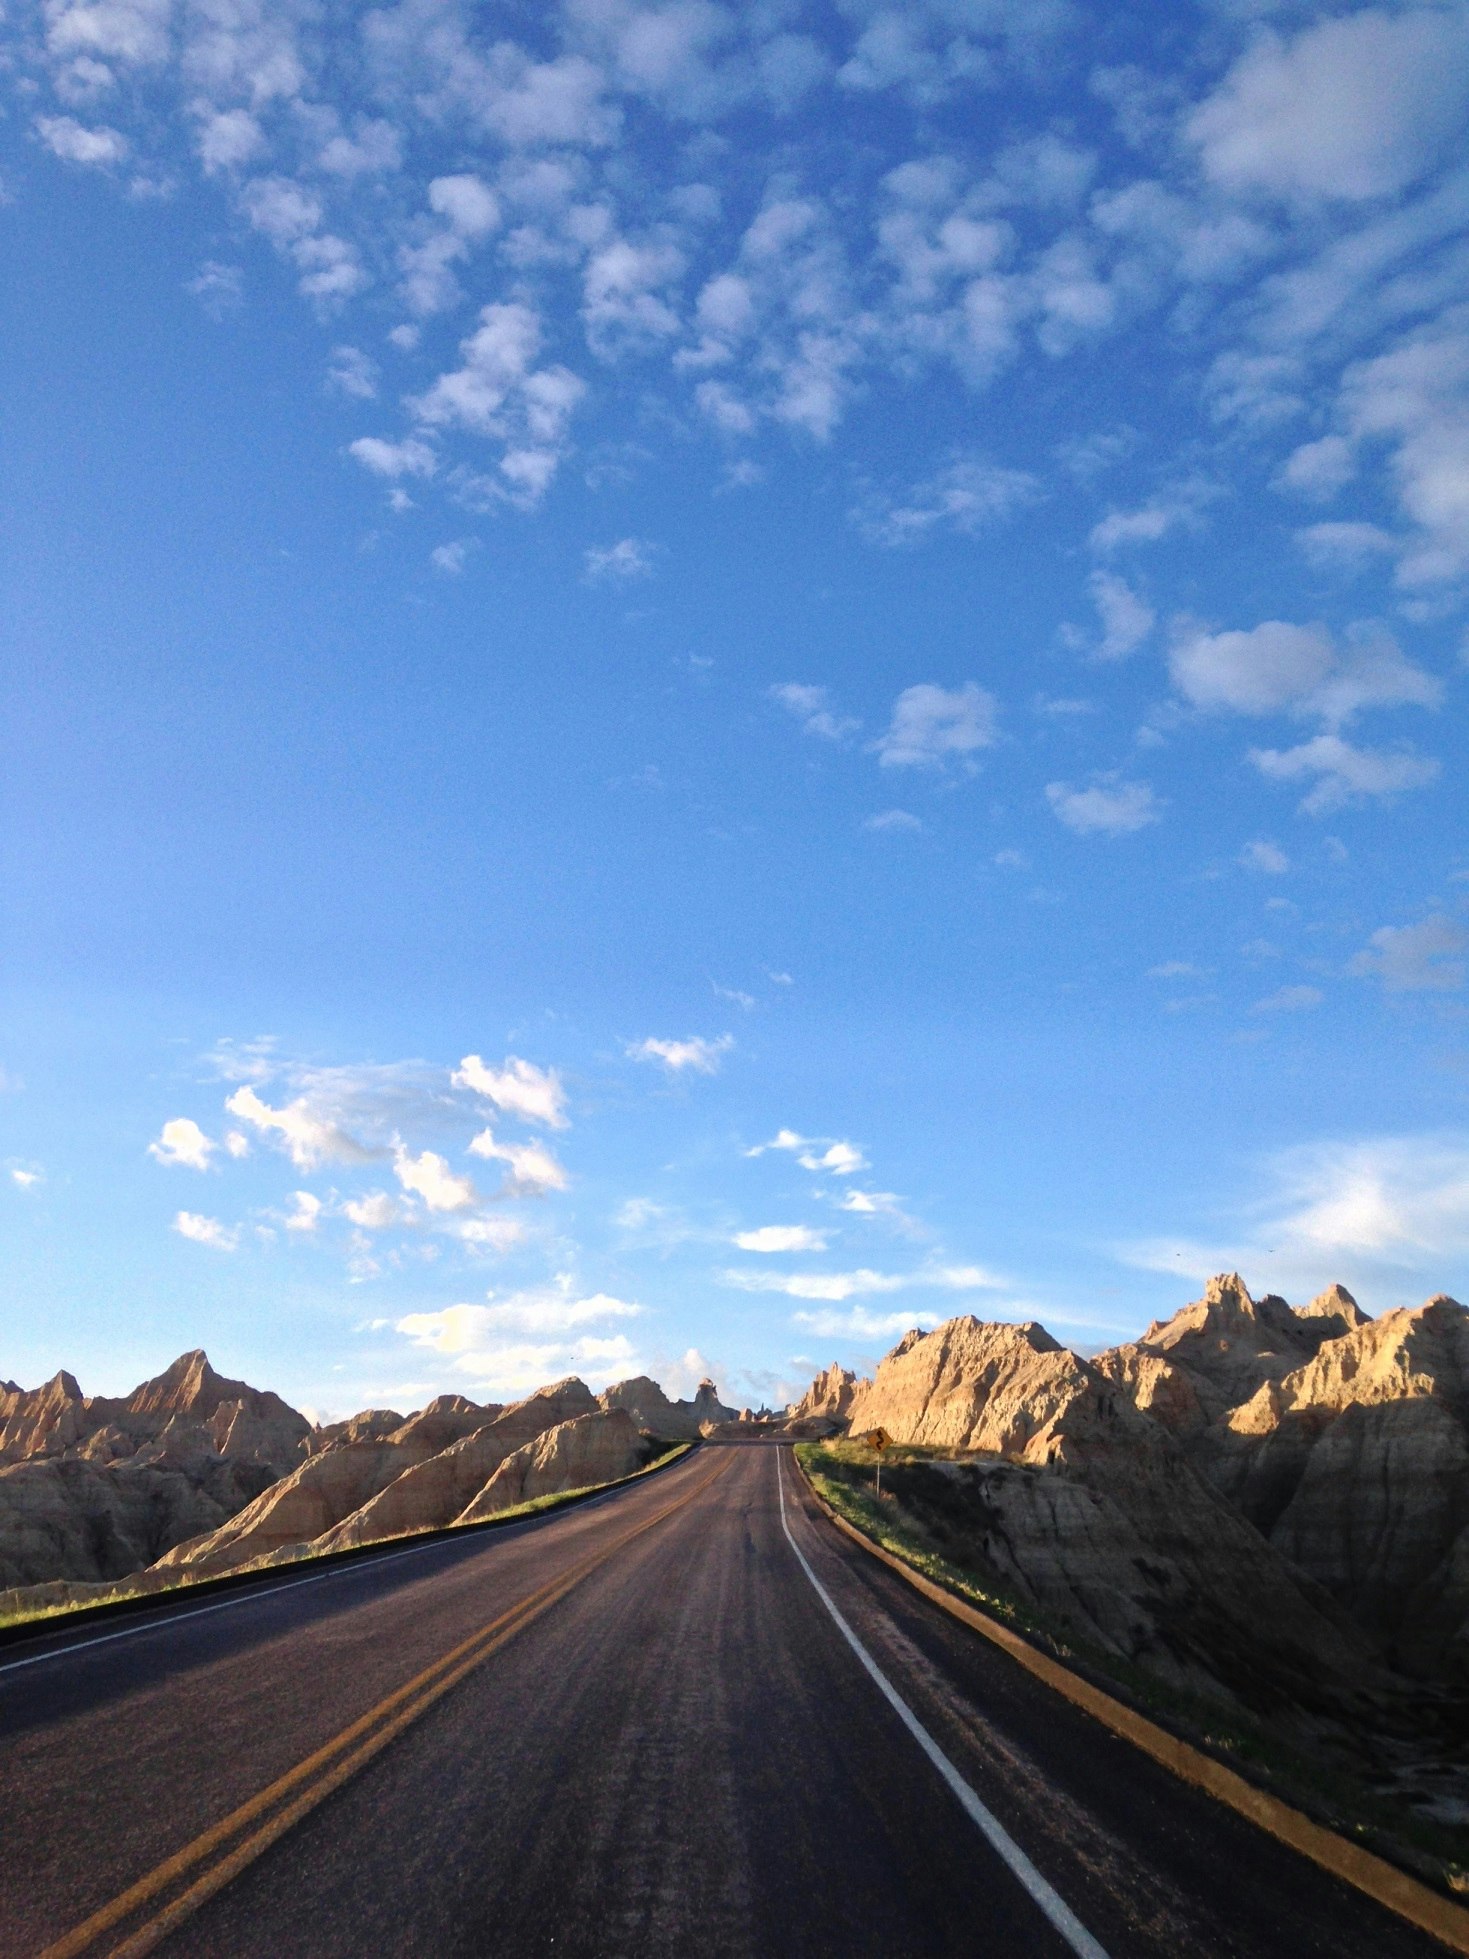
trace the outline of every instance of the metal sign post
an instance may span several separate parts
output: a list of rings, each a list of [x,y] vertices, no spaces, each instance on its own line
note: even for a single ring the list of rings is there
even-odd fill
[[[886,1430],[880,1427],[865,1433],[862,1439],[877,1454],[875,1498],[880,1502],[881,1496],[881,1468],[882,1454],[891,1444],[892,1439]]]

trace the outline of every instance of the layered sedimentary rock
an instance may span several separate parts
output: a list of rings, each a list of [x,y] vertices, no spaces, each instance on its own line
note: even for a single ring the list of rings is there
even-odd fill
[[[28,1392],[9,1384],[0,1393],[0,1587],[24,1586],[59,1578],[95,1582],[111,1580],[151,1563],[181,1540],[217,1528],[301,1460],[311,1443],[311,1424],[277,1396],[216,1374],[202,1351],[193,1351],[125,1397],[86,1397],[73,1377],[62,1371],[41,1389]]]
[[[570,1379],[541,1390],[507,1409],[490,1411],[494,1415],[431,1456],[404,1470],[391,1483],[315,1540],[314,1548],[322,1551],[342,1549],[409,1532],[444,1527],[456,1519],[506,1459],[544,1433],[571,1420],[587,1418],[596,1406],[590,1393],[579,1380]]]
[[[597,1408],[586,1385],[573,1377],[548,1386],[512,1406],[477,1405],[459,1396],[443,1396],[384,1437],[358,1441],[339,1441],[309,1459],[221,1528],[178,1545],[159,1563],[206,1576],[309,1547],[319,1550],[338,1549],[449,1523],[506,1457],[553,1426]]]
[[[692,1401],[670,1401],[650,1379],[625,1382],[598,1399],[574,1376],[547,1386],[507,1407],[446,1394],[407,1416],[374,1408],[317,1429],[277,1396],[216,1375],[202,1351],[194,1351],[124,1398],[88,1397],[64,1370],[38,1390],[0,1383],[0,1589],[10,1606],[85,1598],[123,1578],[141,1589],[447,1525],[477,1499],[501,1466],[553,1431],[593,1418],[591,1426],[521,1462],[499,1486],[492,1511],[518,1476],[535,1492],[616,1478],[649,1458],[647,1438],[692,1439],[732,1414],[707,1380]]]
[[[203,1350],[193,1350],[122,1398],[84,1396],[74,1377],[63,1370],[42,1388],[27,1393],[8,1382],[0,1392],[0,1463],[84,1454],[93,1459],[114,1460],[163,1441],[177,1454],[202,1447],[229,1454],[262,1464],[280,1475],[306,1452],[313,1432],[310,1423],[275,1394],[217,1375]]]
[[[1138,1407],[1173,1429],[1191,1462],[1295,1566],[1323,1586],[1360,1626],[1382,1641],[1395,1663],[1417,1674],[1469,1681],[1469,1311],[1446,1295],[1371,1321],[1339,1285],[1294,1312],[1281,1301],[1253,1302],[1236,1274],[1212,1281],[1203,1299],[1150,1329],[1136,1345],[1096,1357],[1098,1369],[1131,1388]],[[1148,1370],[1162,1360],[1210,1417],[1180,1422],[1150,1399]]]
[[[905,1339],[852,1396],[851,1431],[882,1427],[895,1442],[921,1445],[950,1459],[893,1471],[892,1483],[963,1556],[1054,1621],[1185,1686],[1221,1691],[1261,1712],[1280,1701],[1339,1720],[1352,1706],[1361,1683],[1382,1678],[1371,1648],[1358,1631],[1193,1469],[1173,1433],[1137,1409],[1113,1377],[1061,1346],[1037,1325],[988,1325],[967,1316]]]
[[[626,1410],[638,1428],[665,1441],[696,1440],[709,1426],[738,1419],[737,1412],[721,1403],[714,1383],[707,1379],[700,1382],[694,1400],[671,1401],[658,1384],[645,1375],[612,1385],[598,1397],[598,1405],[605,1410]]]
[[[850,1414],[856,1383],[856,1375],[834,1362],[825,1372],[817,1375],[803,1397],[788,1407],[787,1416],[791,1422],[805,1422],[817,1419],[828,1419],[834,1422],[844,1421]]]
[[[479,1521],[534,1498],[603,1484],[631,1474],[648,1460],[649,1444],[626,1409],[600,1410],[558,1425],[505,1459],[457,1519],[464,1524]]]

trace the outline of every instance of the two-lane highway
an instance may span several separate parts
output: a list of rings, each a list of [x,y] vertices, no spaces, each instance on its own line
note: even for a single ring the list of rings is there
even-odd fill
[[[709,1448],[604,1500],[503,1532],[422,1546],[127,1626],[59,1634],[0,1656],[0,1954],[189,1954],[246,1959],[362,1954],[569,1955],[939,1954],[1176,1959],[1178,1955],[1430,1955],[1442,1949],[1138,1755],[849,1544],[816,1513],[783,1447]]]

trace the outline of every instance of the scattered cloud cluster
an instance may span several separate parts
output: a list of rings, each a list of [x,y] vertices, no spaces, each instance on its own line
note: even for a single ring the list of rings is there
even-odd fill
[[[643,1371],[643,1364],[622,1326],[646,1315],[645,1306],[604,1292],[580,1292],[571,1273],[560,1273],[550,1284],[488,1295],[485,1303],[456,1304],[439,1310],[406,1314],[395,1321],[395,1330],[419,1348],[448,1359],[454,1371],[477,1396],[511,1399],[574,1372],[595,1388]]]
[[[256,1212],[256,1236],[268,1244],[277,1224],[298,1241],[323,1237],[329,1228],[355,1279],[377,1277],[383,1268],[373,1247],[387,1233],[397,1238],[396,1258],[411,1240],[427,1255],[437,1243],[451,1243],[468,1252],[503,1252],[526,1239],[528,1225],[516,1211],[521,1201],[564,1191],[570,1180],[550,1146],[534,1137],[500,1139],[482,1122],[487,1107],[505,1121],[558,1132],[569,1128],[566,1088],[558,1072],[512,1054],[498,1067],[471,1053],[450,1070],[416,1062],[329,1067],[291,1062],[264,1042],[243,1049],[226,1045],[213,1059],[217,1074],[239,1083],[223,1097],[223,1113],[238,1123],[215,1137],[193,1117],[170,1117],[147,1149],[153,1160],[168,1169],[215,1175],[259,1149],[285,1158],[296,1175],[325,1178],[323,1189],[294,1188],[288,1204]],[[173,1229],[192,1242],[232,1253],[247,1243],[244,1227],[190,1210],[177,1212]],[[480,1188],[470,1168],[455,1161],[459,1155],[505,1166],[491,1188]]]
[[[297,10],[184,14],[122,0],[59,0],[17,12],[12,55],[36,91],[33,130],[58,167],[105,172],[141,192],[192,166],[333,321],[367,296],[400,310],[389,344],[423,378],[398,386],[399,426],[362,431],[352,453],[379,475],[437,475],[471,505],[534,504],[548,492],[603,371],[647,373],[721,444],[746,445],[765,429],[826,443],[877,376],[939,371],[978,391],[1024,360],[1052,364],[1174,313],[1196,334],[1215,321],[1206,395],[1218,419],[1287,440],[1277,462],[1282,491],[1325,501],[1349,487],[1381,453],[1400,522],[1388,535],[1402,584],[1416,591],[1462,574],[1469,543],[1453,458],[1465,424],[1466,334],[1452,248],[1466,196],[1453,138],[1463,128],[1467,32],[1460,8],[1427,3],[1261,27],[1245,17],[1208,33],[1174,79],[1151,72],[1158,51],[1139,38],[1135,61],[1107,64],[1084,18],[1068,7],[744,12],[720,6],[553,6],[530,41],[448,0],[427,32],[412,0],[396,0],[326,38]],[[966,448],[909,487],[859,499],[856,519],[885,544],[998,523],[1044,494],[1032,471]],[[886,119],[840,183],[742,167],[752,139],[727,149],[733,117],[771,157],[788,154],[793,132],[833,128],[873,106]],[[1199,519],[1199,494],[1186,483],[1112,510],[1092,530],[1099,552],[1148,545]],[[940,104],[981,100],[1003,85],[1031,107],[1031,129],[987,145],[935,140],[929,121]],[[1149,607],[1129,584],[1096,581],[1104,658],[1122,657],[1147,636]],[[337,330],[336,384],[365,406],[388,394],[374,362]],[[1091,63],[1090,89],[1059,118],[1044,99]],[[1307,393],[1329,405],[1329,428],[1300,429]],[[700,163],[672,169],[687,131],[701,131]],[[417,163],[455,150],[477,162],[448,172]],[[1095,465],[1123,453],[1101,433],[1086,451]],[[436,323],[457,322],[457,351],[446,359]],[[1385,344],[1363,351],[1362,328],[1380,327]],[[1416,252],[1417,284],[1398,276]]]

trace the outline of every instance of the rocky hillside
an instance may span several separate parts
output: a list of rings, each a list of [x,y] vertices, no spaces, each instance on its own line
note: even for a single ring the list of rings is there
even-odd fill
[[[1421,1683],[1458,1701],[1469,1684],[1469,1311],[1445,1297],[1371,1321],[1340,1286],[1296,1310],[1277,1297],[1254,1301],[1236,1274],[1212,1280],[1204,1297],[1127,1345],[1085,1359],[1035,1325],[988,1325],[967,1316],[906,1337],[850,1395],[845,1417],[852,1435],[878,1427],[919,1454],[886,1474],[887,1485],[929,1540],[1052,1623],[1124,1662],[1274,1721],[1283,1709],[1321,1733],[1381,1724]],[[798,1409],[832,1408],[846,1387],[832,1373],[818,1378]]]
[[[1192,1465],[1280,1554],[1317,1583],[1408,1673],[1469,1688],[1469,1309],[1444,1295],[1371,1321],[1339,1285],[1297,1311],[1273,1296],[1254,1302],[1237,1274],[1212,1280],[1203,1299],[1147,1331],[1138,1342],[1098,1355],[1093,1365],[1171,1436]]]
[[[59,1577],[96,1581],[120,1577],[147,1565],[179,1540],[217,1527],[302,1461],[315,1444],[312,1425],[277,1396],[216,1375],[203,1351],[191,1352],[122,1399],[84,1396],[73,1376],[61,1371],[44,1387],[28,1392],[7,1381],[0,1394],[0,1587],[24,1586]]]
[[[277,1396],[216,1375],[202,1351],[195,1351],[123,1398],[87,1397],[64,1371],[38,1390],[0,1385],[0,1589],[13,1607],[33,1587],[77,1595],[121,1581],[151,1585],[351,1546],[491,1514],[532,1497],[616,1479],[644,1464],[662,1444],[690,1439],[734,1416],[707,1380],[692,1401],[672,1401],[646,1377],[618,1384],[597,1398],[576,1378],[553,1384],[508,1407],[444,1395],[409,1417],[392,1410],[366,1410],[343,1422],[317,1428]]]

